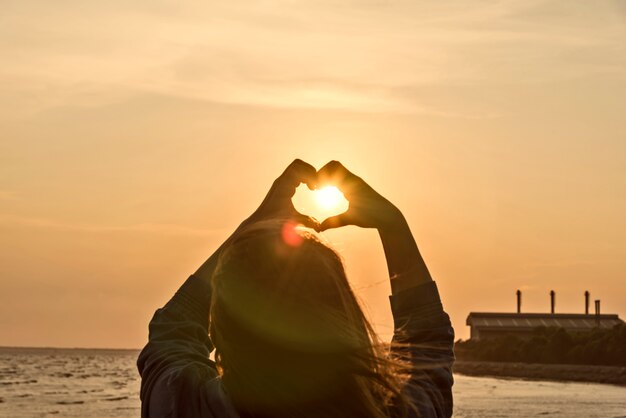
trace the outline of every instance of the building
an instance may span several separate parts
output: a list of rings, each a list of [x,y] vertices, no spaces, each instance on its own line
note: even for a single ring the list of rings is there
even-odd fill
[[[517,313],[471,312],[468,317],[466,323],[470,328],[470,339],[475,340],[492,338],[507,335],[514,335],[521,338],[530,336],[536,327],[559,327],[571,332],[581,332],[590,331],[596,328],[602,328],[607,329],[624,322],[615,314],[600,314],[600,300],[595,300],[595,314],[589,314],[589,292],[585,292],[585,314],[555,314],[555,292],[551,290],[551,313],[521,313],[521,292],[517,290]]]

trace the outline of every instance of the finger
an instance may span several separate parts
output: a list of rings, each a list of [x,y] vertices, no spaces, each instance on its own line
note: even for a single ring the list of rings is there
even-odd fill
[[[353,174],[344,166],[338,161],[334,160],[324,165],[318,172],[318,177],[321,179],[340,178],[346,178]]]
[[[319,228],[319,232],[331,229],[353,224],[352,220],[350,215],[347,212],[342,214],[331,217],[326,219],[320,224]]]
[[[297,183],[297,184],[304,183],[310,184],[314,184],[317,179],[317,170],[310,164],[300,159],[295,159],[287,168],[281,177]]]
[[[294,220],[306,227],[313,229],[317,231],[319,230],[320,226],[320,224],[318,220],[313,217],[302,214],[296,211],[294,215],[293,216]]]
[[[284,191],[289,191],[292,196],[295,192],[295,188],[301,183],[305,183],[312,191],[317,181],[317,171],[313,166],[299,159],[295,159],[286,169],[277,180],[277,184],[278,188]]]
[[[345,192],[349,192],[351,188],[361,179],[350,171],[338,161],[330,161],[320,169],[317,173],[318,180],[320,185],[330,184],[334,184],[336,185]]]

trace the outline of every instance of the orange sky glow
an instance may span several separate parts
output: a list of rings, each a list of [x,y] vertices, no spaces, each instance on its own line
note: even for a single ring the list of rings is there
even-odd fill
[[[470,337],[464,321],[470,311],[515,311],[515,290],[522,289],[524,312],[548,312],[550,289],[557,291],[557,312],[583,312],[584,290],[602,301],[602,311],[626,317],[626,60],[626,8],[621,1],[579,1],[515,0],[507,2],[317,2],[270,0],[251,5],[235,2],[79,2],[7,1],[0,9],[0,345],[139,348],[146,342],[148,321],[182,283],[259,204],[276,176],[296,157],[319,168],[329,160],[339,160],[403,210],[439,289],[459,339]],[[380,335],[388,339],[392,330],[384,255],[376,231],[349,227],[322,234],[343,255],[350,280]],[[314,210],[307,196],[295,196],[303,211]]]

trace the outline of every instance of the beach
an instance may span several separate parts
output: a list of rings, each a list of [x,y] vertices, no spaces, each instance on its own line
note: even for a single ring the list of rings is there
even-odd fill
[[[455,373],[470,376],[504,377],[509,378],[554,381],[599,383],[626,386],[626,367],[581,365],[537,364],[498,362],[457,361],[454,366]]]

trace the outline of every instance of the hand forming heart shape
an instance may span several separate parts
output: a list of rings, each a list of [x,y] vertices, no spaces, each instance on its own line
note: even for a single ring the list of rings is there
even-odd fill
[[[369,228],[379,228],[394,224],[398,219],[402,218],[400,211],[386,199],[379,194],[360,178],[349,171],[340,163],[336,161],[329,162],[318,171],[313,166],[301,160],[297,159],[289,165],[282,175],[277,178],[261,205],[249,219],[251,221],[280,217],[289,218],[306,226],[321,231],[346,225],[353,225]],[[348,206],[345,212],[326,218],[321,224],[315,219],[296,210],[292,201],[298,186],[304,182],[311,190],[320,189],[325,186],[334,185],[343,193],[348,202]]]
[[[314,182],[314,187],[319,190],[327,186],[336,186],[339,193],[344,195],[347,200],[348,204],[344,212],[326,218],[320,225],[319,231],[349,225],[354,225],[369,228],[378,228],[392,226],[399,220],[403,218],[401,212],[390,202],[374,190],[362,179],[351,172],[337,161],[330,161],[314,174],[310,173],[311,175],[303,181],[311,188],[311,182]]]

